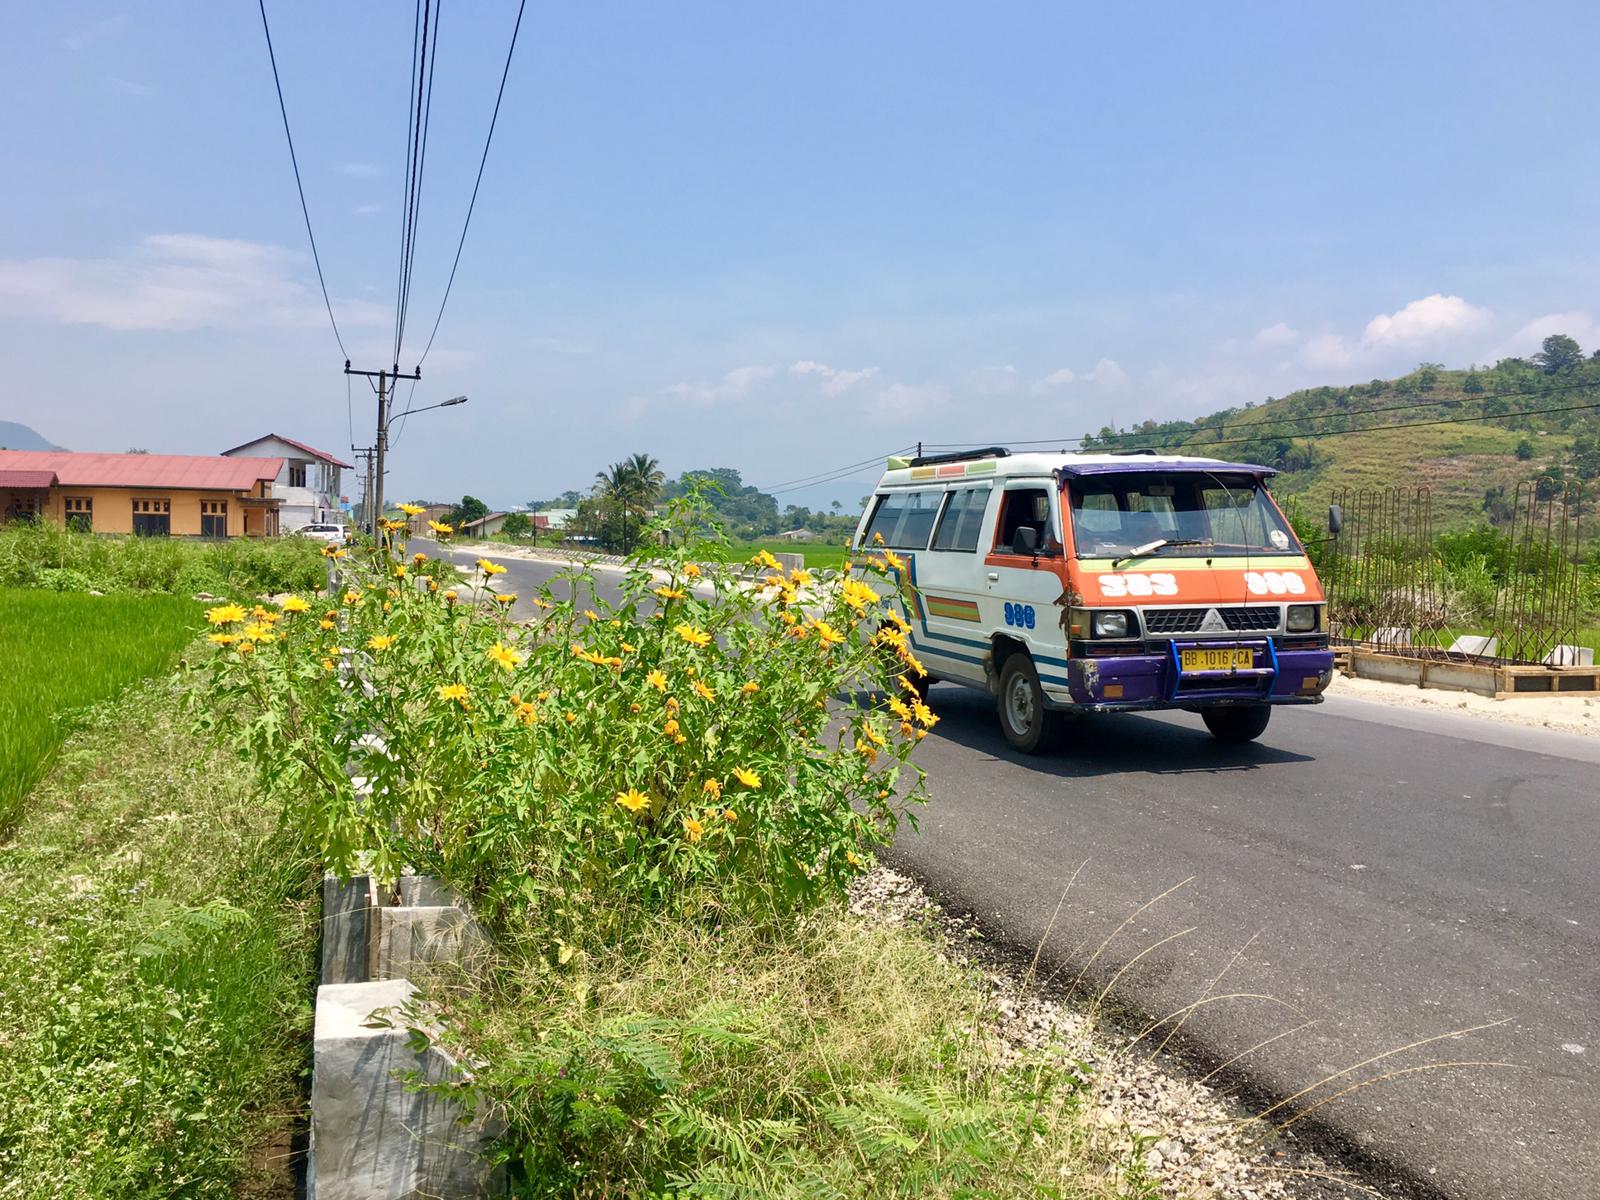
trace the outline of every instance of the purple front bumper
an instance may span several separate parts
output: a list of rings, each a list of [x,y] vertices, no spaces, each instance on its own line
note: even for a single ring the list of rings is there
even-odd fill
[[[1240,641],[1235,642],[1173,643],[1167,653],[1139,653],[1113,657],[1073,657],[1067,665],[1068,685],[1075,706],[1104,710],[1184,708],[1222,704],[1297,704],[1318,702],[1332,675],[1333,657],[1329,649],[1278,649],[1272,641]],[[1254,667],[1230,671],[1181,671],[1179,654],[1185,646],[1250,648],[1253,652]]]

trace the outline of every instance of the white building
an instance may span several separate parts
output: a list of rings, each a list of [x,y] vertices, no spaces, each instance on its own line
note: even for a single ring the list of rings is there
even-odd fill
[[[281,499],[280,532],[286,534],[309,524],[337,520],[341,509],[341,469],[352,469],[350,464],[305,444],[276,434],[269,434],[223,452],[224,456],[283,458],[283,464],[272,491],[273,496]]]

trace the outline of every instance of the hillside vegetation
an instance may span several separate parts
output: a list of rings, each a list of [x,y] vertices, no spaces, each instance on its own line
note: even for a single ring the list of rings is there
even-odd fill
[[[1282,472],[1273,489],[1280,496],[1319,506],[1332,501],[1340,489],[1428,486],[1432,491],[1435,526],[1443,530],[1504,521],[1517,482],[1548,477],[1583,482],[1589,491],[1600,491],[1600,351],[1587,358],[1574,340],[1559,334],[1546,340],[1544,350],[1528,359],[1506,359],[1485,370],[1453,370],[1428,362],[1401,378],[1307,389],[1261,403],[1223,410],[1192,421],[1143,423],[1124,430],[1107,426],[1085,439],[1084,449],[1175,449],[1274,466]]]

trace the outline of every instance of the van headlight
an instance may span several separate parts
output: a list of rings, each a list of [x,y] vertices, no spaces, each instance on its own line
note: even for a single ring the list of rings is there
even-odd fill
[[[1129,636],[1132,623],[1131,614],[1124,611],[1093,612],[1091,619],[1091,637],[1096,638],[1125,638]]]
[[[1317,631],[1319,625],[1320,605],[1297,604],[1288,606],[1286,618],[1286,630],[1291,633],[1305,633]]]

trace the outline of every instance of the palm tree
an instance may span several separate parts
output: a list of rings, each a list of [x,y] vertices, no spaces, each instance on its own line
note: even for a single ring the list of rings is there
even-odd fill
[[[631,551],[633,544],[629,529],[629,516],[636,515],[642,520],[660,497],[665,478],[657,460],[647,454],[636,453],[596,475],[595,493],[613,507],[621,518],[621,541],[624,552]]]

